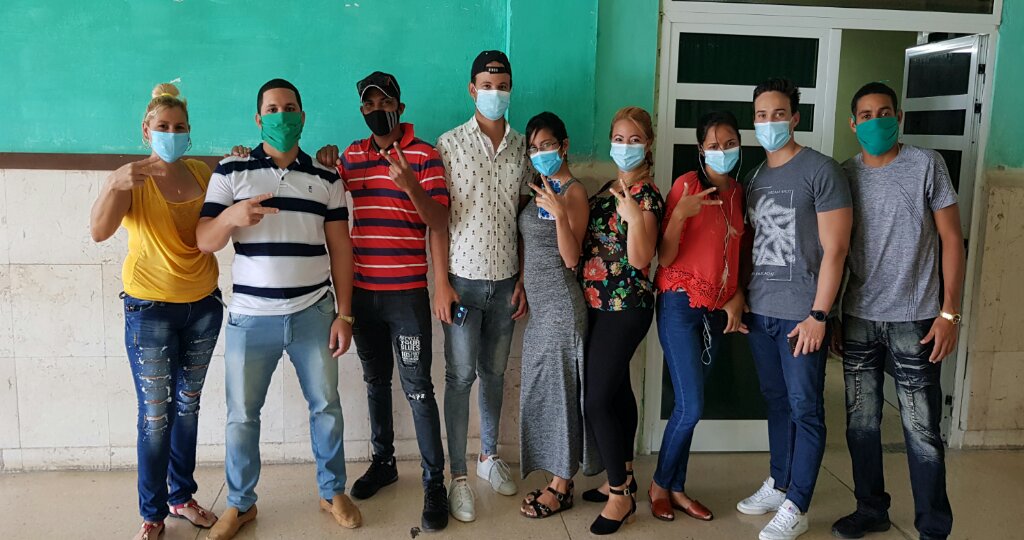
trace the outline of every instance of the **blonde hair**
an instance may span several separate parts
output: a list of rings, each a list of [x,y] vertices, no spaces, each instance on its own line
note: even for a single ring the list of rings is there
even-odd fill
[[[147,107],[144,119],[144,123],[148,123],[157,113],[163,110],[177,107],[183,109],[188,122],[188,117],[187,100],[179,98],[180,93],[177,87],[171,83],[162,83],[155,86],[152,91],[152,98]]]
[[[648,145],[652,148],[655,135],[651,116],[647,111],[642,108],[634,106],[626,106],[619,110],[612,119],[609,134],[610,139],[614,133],[614,127],[620,120],[629,120],[644,134],[648,141]],[[645,161],[646,167],[649,169],[653,167],[653,155],[650,149],[646,152]]]

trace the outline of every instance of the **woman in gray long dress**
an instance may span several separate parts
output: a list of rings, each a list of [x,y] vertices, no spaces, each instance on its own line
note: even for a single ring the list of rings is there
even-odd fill
[[[570,508],[573,503],[573,477],[582,463],[589,469],[592,455],[596,455],[596,446],[586,442],[582,412],[581,383],[587,312],[575,270],[579,260],[589,212],[585,188],[573,178],[565,159],[569,144],[564,124],[555,114],[544,112],[531,119],[526,127],[526,138],[532,163],[541,176],[539,185],[533,185],[534,197],[519,215],[519,223],[524,249],[524,287],[532,311],[524,336],[522,363],[520,420],[521,470],[524,478],[533,470],[544,470],[554,476],[547,488],[531,492],[523,502],[520,513],[529,518],[544,518]]]

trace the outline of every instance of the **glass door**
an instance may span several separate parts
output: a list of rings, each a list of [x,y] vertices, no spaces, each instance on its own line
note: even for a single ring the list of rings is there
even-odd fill
[[[830,50],[838,54],[838,30],[729,24],[663,23],[663,36],[662,83],[659,104],[656,179],[663,194],[667,194],[674,179],[698,167],[695,127],[702,114],[714,110],[729,110],[737,116],[741,128],[742,150],[741,178],[764,161],[766,155],[754,136],[752,96],[755,85],[770,77],[787,76],[801,88],[801,122],[795,134],[796,141],[830,155],[832,148],[836,70],[837,61],[830,62]],[[727,335],[706,383],[704,416],[697,428],[693,442],[694,451],[762,451],[768,448],[766,413],[746,336]],[[646,405],[648,443],[656,452],[675,401],[655,328],[648,337],[645,395],[657,401]]]

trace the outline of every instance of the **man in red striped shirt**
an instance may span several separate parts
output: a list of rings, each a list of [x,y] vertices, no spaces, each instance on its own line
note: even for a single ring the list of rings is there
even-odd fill
[[[336,166],[351,198],[351,230],[355,267],[352,311],[355,318],[353,334],[366,381],[374,458],[367,472],[353,484],[351,495],[360,499],[370,498],[381,488],[398,480],[395,459],[391,380],[396,358],[404,393],[411,406],[423,466],[424,502],[421,527],[427,531],[446,528],[449,513],[444,478],[444,459],[438,410],[431,378],[431,307],[427,289],[427,260],[425,246],[428,233],[436,275],[447,277],[448,241],[448,195],[442,162],[433,146],[415,137],[412,124],[398,122],[405,109],[397,81],[390,74],[375,72],[357,83],[363,116],[373,136],[353,142],[339,157],[337,147],[327,145],[317,154],[320,162]],[[438,316],[449,321],[452,298],[437,298],[435,305],[447,306]]]

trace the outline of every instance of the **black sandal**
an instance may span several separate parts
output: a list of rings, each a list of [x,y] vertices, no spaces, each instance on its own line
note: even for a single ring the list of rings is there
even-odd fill
[[[542,519],[572,508],[574,496],[574,482],[570,480],[569,484],[568,493],[562,493],[549,486],[544,489],[551,493],[559,503],[558,509],[553,509],[546,505],[539,502],[539,497],[542,495],[543,491],[539,489],[529,493],[523,501],[524,505],[521,509],[521,514],[527,518],[536,519]],[[525,511],[526,506],[532,507],[534,513],[532,516]]]
[[[582,497],[586,502],[603,503],[608,502],[608,495],[604,493],[600,492],[598,488],[593,488],[582,493]],[[630,491],[635,494],[638,490],[638,486],[632,470],[627,470],[627,476],[630,477],[629,488]]]

